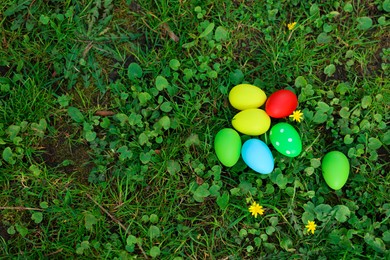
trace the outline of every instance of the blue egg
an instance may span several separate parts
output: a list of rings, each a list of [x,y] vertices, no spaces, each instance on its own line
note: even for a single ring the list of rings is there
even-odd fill
[[[272,154],[268,146],[262,141],[258,139],[248,139],[243,145],[241,150],[241,154],[244,161],[251,169],[259,173],[264,174],[269,174],[273,171],[274,167],[274,159]]]

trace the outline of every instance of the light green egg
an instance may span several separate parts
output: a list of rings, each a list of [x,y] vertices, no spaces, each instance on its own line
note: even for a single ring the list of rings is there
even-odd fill
[[[345,184],[348,178],[350,169],[350,165],[347,157],[342,153],[338,151],[331,151],[325,155],[322,161],[322,171],[325,181],[329,187],[335,190],[341,189]]]
[[[287,123],[278,123],[272,127],[270,133],[270,140],[275,149],[279,152],[286,156],[291,157],[296,157],[301,153],[302,149],[302,142],[298,132],[296,131],[294,127]]]
[[[239,159],[242,145],[241,139],[238,133],[233,129],[229,128],[225,128],[220,130],[215,137],[214,144],[215,151],[218,158],[221,163],[227,167],[231,167],[235,165]]]

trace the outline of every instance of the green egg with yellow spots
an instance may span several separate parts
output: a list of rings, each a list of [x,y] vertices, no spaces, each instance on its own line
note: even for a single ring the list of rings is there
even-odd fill
[[[296,157],[301,153],[302,149],[302,142],[300,137],[298,133],[294,127],[287,123],[278,123],[274,125],[271,129],[270,134],[270,140],[275,149],[282,154],[289,157]]]

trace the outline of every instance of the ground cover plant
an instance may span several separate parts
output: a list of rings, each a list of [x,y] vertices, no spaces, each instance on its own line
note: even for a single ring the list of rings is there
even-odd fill
[[[59,1],[7,0],[0,3],[1,38],[0,67],[0,255],[4,258],[39,259],[149,259],[386,259],[389,255],[390,237],[389,154],[390,132],[388,128],[390,91],[389,84],[390,42],[389,37],[390,1],[263,1],[190,1],[75,0]],[[274,121],[291,123],[301,134],[304,149],[298,157],[288,158],[274,151],[275,168],[269,176],[255,173],[242,161],[230,168],[222,166],[216,157],[213,146],[214,137],[220,129],[232,126],[230,121],[236,112],[228,102],[229,89],[240,83],[255,84],[269,95],[279,89],[291,89],[297,94],[303,117],[300,123],[287,118]],[[321,160],[326,153],[333,150],[344,152],[351,165],[349,180],[342,189],[335,191],[328,187],[322,177]],[[268,134],[258,137],[269,144]]]

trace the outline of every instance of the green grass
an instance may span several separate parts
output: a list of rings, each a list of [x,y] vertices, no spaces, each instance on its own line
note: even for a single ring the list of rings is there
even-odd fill
[[[390,132],[388,128],[390,92],[389,73],[389,1],[316,2],[312,4],[295,1],[105,1],[93,0],[50,2],[10,0],[0,4],[1,44],[0,55],[0,182],[2,189],[0,199],[0,254],[2,258],[43,259],[57,258],[100,259],[312,259],[322,258],[349,259],[387,259],[389,255],[390,232],[389,157]],[[302,137],[303,151],[298,157],[288,158],[273,150],[275,169],[270,175],[260,175],[248,168],[241,159],[234,167],[226,168],[217,159],[213,145],[215,135],[222,128],[229,127],[236,112],[229,104],[228,95],[231,88],[240,83],[253,84],[263,89],[268,96],[277,90],[287,88],[295,91],[305,118],[301,123],[292,123]],[[327,186],[322,176],[321,159],[330,150],[342,151],[351,163],[349,180],[341,190],[335,191]],[[255,218],[247,211],[253,200],[265,208],[265,214]],[[317,228],[314,234],[308,233],[305,227],[309,219],[315,221]],[[298,22],[291,32],[286,24]],[[258,137],[270,144],[268,134]]]

